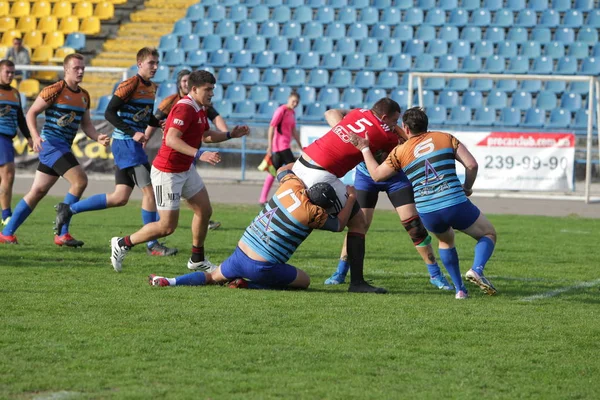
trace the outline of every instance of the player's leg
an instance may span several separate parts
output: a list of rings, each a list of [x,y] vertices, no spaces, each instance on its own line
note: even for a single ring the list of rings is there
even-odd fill
[[[77,161],[72,153],[66,153],[53,167],[55,171],[69,182],[70,186],[68,191],[62,203],[69,206],[77,202],[87,187],[88,181],[87,176],[82,168]],[[55,243],[60,246],[64,245],[77,247],[83,245],[83,242],[73,239],[69,232],[69,220],[66,219],[58,231],[58,226],[56,226],[57,231],[54,239]]]
[[[7,225],[12,215],[11,203],[15,172],[15,166],[14,162],[8,162],[0,166],[0,207],[2,211],[1,220],[2,225]]]
[[[431,230],[439,241],[439,251],[440,257],[454,284],[456,295],[456,299],[464,299],[468,297],[468,292],[465,287],[460,272],[459,258],[455,246],[455,234],[453,228],[438,223],[438,227],[446,230],[441,232],[437,232]],[[429,222],[431,220],[426,218]]]
[[[205,256],[204,242],[207,234],[209,221],[212,214],[212,208],[206,187],[203,186],[201,190],[188,199],[188,203],[194,214],[191,225],[192,235],[192,250],[191,255],[187,265],[189,270],[213,270],[215,267]]]

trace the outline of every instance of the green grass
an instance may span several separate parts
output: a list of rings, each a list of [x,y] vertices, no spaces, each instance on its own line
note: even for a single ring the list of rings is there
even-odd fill
[[[335,267],[343,235],[315,231],[290,261],[310,274],[312,287],[306,292],[251,291],[214,287],[151,288],[145,278],[152,273],[174,276],[185,273],[189,253],[191,212],[183,211],[180,228],[166,242],[181,249],[179,255],[169,258],[148,257],[141,245],[128,254],[121,274],[114,273],[109,262],[109,237],[134,232],[141,224],[139,202],[123,208],[75,216],[72,226],[72,235],[87,242],[82,249],[57,248],[52,242],[53,205],[58,199],[45,199],[18,232],[19,246],[0,245],[0,398],[72,398],[265,399],[274,398],[389,399],[458,398],[595,399],[600,391],[600,300],[598,267],[600,256],[600,220],[512,216],[490,216],[498,231],[499,244],[486,272],[500,292],[497,297],[487,297],[470,285],[470,300],[456,301],[453,294],[430,287],[425,269],[394,213],[378,211],[367,239],[366,277],[390,290],[389,296],[347,294],[347,285],[326,288],[322,283]],[[224,223],[221,229],[210,233],[205,247],[212,261],[221,262],[232,252],[244,228],[257,212],[256,207],[215,205],[214,217]],[[463,274],[472,261],[474,240],[460,234],[457,239]],[[593,281],[590,285],[532,301],[521,299]]]

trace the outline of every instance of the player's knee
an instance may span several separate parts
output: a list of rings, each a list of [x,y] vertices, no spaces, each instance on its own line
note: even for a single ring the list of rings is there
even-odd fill
[[[484,236],[487,237],[492,240],[494,244],[497,242],[497,234],[494,228],[492,226],[491,231],[491,232],[485,234]]]
[[[288,286],[298,289],[307,289],[310,285],[310,278],[307,273],[302,270],[298,269],[297,274],[295,280]]]
[[[119,196],[114,196],[111,203],[113,203],[115,207],[121,207],[127,205],[129,197],[127,196],[121,195],[117,195]]]
[[[84,176],[80,177],[71,184],[71,188],[74,191],[81,193],[86,189],[88,184],[88,180],[87,176],[83,175]]]
[[[42,198],[48,193],[49,189],[50,188],[40,187],[32,187],[29,193],[29,194],[32,198],[36,200],[40,200]]]
[[[403,226],[408,233],[412,241],[415,246],[424,246],[428,245],[432,241],[420,218],[418,215],[409,218],[401,221]]]

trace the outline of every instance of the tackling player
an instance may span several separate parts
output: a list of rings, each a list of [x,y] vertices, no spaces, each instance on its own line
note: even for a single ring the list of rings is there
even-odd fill
[[[362,153],[369,171],[375,181],[383,181],[395,175],[398,171],[403,170],[410,180],[414,190],[416,207],[425,227],[438,238],[440,257],[450,274],[455,286],[457,300],[469,297],[463,284],[459,268],[459,261],[454,242],[454,229],[460,230],[477,240],[472,268],[464,275],[467,280],[479,286],[481,290],[490,295],[496,294],[496,289],[482,272],[494,249],[496,240],[496,231],[491,223],[467,197],[471,195],[478,168],[478,163],[466,147],[450,134],[441,132],[428,132],[428,118],[424,111],[416,107],[406,111],[403,116],[403,127],[409,137],[408,141],[393,150],[383,164],[379,165],[373,156],[369,144],[369,138],[363,138],[353,135],[351,140]],[[455,160],[464,165],[466,171],[464,185],[460,183],[455,171]]]
[[[0,205],[2,210],[1,221],[2,225],[8,224],[12,215],[11,204],[15,170],[14,158],[15,154],[13,139],[16,136],[18,128],[27,140],[29,148],[33,149],[33,144],[29,130],[27,126],[21,102],[21,98],[17,89],[11,87],[10,85],[15,75],[15,64],[9,60],[2,60],[0,63]]]
[[[80,54],[74,53],[66,56],[64,60],[64,79],[43,89],[25,116],[32,138],[34,151],[39,153],[39,163],[31,189],[16,206],[14,214],[0,236],[0,243],[17,243],[15,232],[31,213],[38,203],[61,176],[69,182],[70,188],[64,200],[66,204],[76,203],[87,186],[87,176],[71,151],[71,147],[80,125],[86,135],[107,147],[110,140],[107,135],[97,133],[91,120],[89,108],[90,100],[88,92],[79,86],[83,78],[85,68],[84,57]],[[64,245],[74,247],[82,246],[84,243],[75,239],[69,234],[67,224],[54,238],[54,243],[60,246]],[[45,122],[40,136],[37,129],[37,116],[45,111]]]
[[[166,119],[174,105],[185,96],[189,93],[188,79],[191,71],[187,69],[182,69],[177,75],[177,84],[178,92],[163,99],[157,108],[155,115],[156,119],[160,122],[163,129],[166,122]],[[208,119],[212,122],[219,131],[224,132],[230,131],[223,117],[222,117],[211,104],[206,110]],[[211,220],[209,222],[209,229],[212,230],[218,229],[222,223]]]
[[[376,182],[369,176],[365,163],[361,162],[356,168],[354,185],[357,193],[357,201],[365,215],[367,223],[366,230],[370,227],[380,192],[385,191],[398,214],[402,224],[411,238],[415,248],[426,264],[430,278],[430,283],[439,289],[452,290],[451,286],[441,271],[436,261],[431,245],[431,238],[424,227],[418,215],[414,202],[414,196],[410,182],[404,173],[400,171],[390,179],[384,182]],[[349,268],[347,260],[347,250],[345,240],[336,272],[324,282],[327,286],[343,283]],[[347,110],[333,109],[325,112],[325,117],[329,125],[333,127],[339,123],[348,112]],[[401,142],[406,140],[404,131],[401,140]]]
[[[235,126],[231,132],[226,133],[209,130],[205,107],[210,106],[216,81],[213,75],[206,71],[194,71],[189,77],[190,92],[173,107],[167,121],[162,143],[152,167],[152,181],[160,217],[158,221],[146,225],[134,234],[122,238],[113,237],[111,241],[111,263],[117,272],[121,271],[123,258],[134,245],[172,234],[178,225],[181,196],[187,200],[194,213],[192,224],[192,254],[188,264],[188,269],[213,270],[214,266],[204,257],[204,242],[212,210],[207,190],[193,163],[195,159],[215,164],[221,161],[219,154],[214,152],[205,152],[200,149],[203,141],[207,143],[216,143],[247,135],[250,129],[246,126]]]
[[[356,109],[349,112],[341,121],[323,136],[307,146],[293,168],[294,173],[309,187],[320,182],[329,183],[335,190],[340,201],[339,210],[344,206],[346,189],[340,178],[362,161],[362,154],[350,142],[351,133],[364,136],[367,132],[372,139],[369,145],[374,152],[381,150],[389,152],[398,144],[399,136],[394,132],[400,115],[400,107],[397,102],[388,98],[382,98],[376,102],[370,110],[364,109]],[[348,290],[352,292],[377,293],[387,293],[385,289],[371,286],[364,280],[363,271],[365,248],[365,237],[367,225],[366,217],[356,203],[348,225],[347,243],[348,257],[351,274],[351,280]]]
[[[134,186],[138,186],[142,192],[142,222],[146,224],[159,220],[150,177],[150,166],[143,145],[159,125],[152,112],[157,86],[149,80],[155,75],[159,62],[159,54],[156,49],[145,47],[138,51],[137,58],[138,74],[120,83],[113,94],[105,113],[105,119],[115,127],[113,135],[112,150],[116,167],[114,192],[109,194],[97,194],[74,204],[64,203],[57,204],[56,226],[57,230],[69,222],[73,214],[122,206],[126,205],[133,191]],[[167,247],[155,240],[147,242],[146,250],[149,255],[158,256],[168,256],[177,254],[177,249]]]
[[[306,272],[286,263],[313,229],[317,229],[340,232],[344,229],[354,205],[355,199],[353,188],[348,187],[348,198],[344,207],[335,218],[328,217],[328,213],[339,203],[336,192],[329,184],[319,183],[307,189],[302,181],[289,170],[291,164],[278,170],[278,179],[281,184],[276,193],[248,226],[240,240],[234,253],[212,272],[203,272],[199,271],[174,278],[169,278],[153,275],[149,275],[149,284],[153,286],[198,285],[216,284],[233,280],[230,287],[265,289],[279,289],[288,288],[307,289],[310,283],[310,279]]]

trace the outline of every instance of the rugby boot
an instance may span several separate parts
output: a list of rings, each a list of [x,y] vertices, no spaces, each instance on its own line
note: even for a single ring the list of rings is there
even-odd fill
[[[119,243],[120,237],[113,237],[111,240],[111,255],[110,259],[114,270],[117,272],[121,272],[122,268],[122,263],[126,255],[129,251],[131,247],[124,246],[120,246]]]
[[[155,256],[173,256],[177,254],[178,250],[177,248],[170,248],[160,243],[156,242],[151,246],[153,247],[147,247],[146,245],[146,251],[148,255]]]
[[[81,247],[85,244],[84,243],[83,241],[77,240],[70,235],[70,233],[65,234],[61,236],[57,235],[54,236],[54,243],[59,246],[76,247]]]
[[[187,268],[190,270],[197,271],[202,271],[209,272],[209,273],[213,271],[217,268],[217,266],[213,264],[208,260],[206,259],[202,261],[198,262],[194,262],[190,259],[189,259],[187,264]]]
[[[456,292],[455,298],[459,300],[463,300],[468,298],[468,293],[465,291],[463,290],[459,290],[461,291]]]
[[[430,278],[430,283],[434,286],[441,290],[452,290],[454,289],[453,285],[448,282],[446,278],[443,274],[440,274],[440,275],[434,278]]]
[[[152,274],[148,276],[148,281],[149,285],[153,286],[157,286],[161,287],[170,286],[169,281],[165,278],[161,276],[158,276],[154,274]]]
[[[215,230],[217,229],[221,226],[221,222],[210,220],[209,222],[208,229],[211,230]]]
[[[379,287],[375,287],[363,280],[358,282],[351,282],[348,289],[348,292],[361,293],[370,293],[383,294],[387,293],[387,289]]]
[[[18,244],[17,237],[14,235],[3,235],[1,232],[0,234],[0,243],[7,244]]]
[[[248,289],[249,286],[247,281],[242,278],[237,278],[227,284],[228,288]]]
[[[489,295],[493,295],[497,293],[496,289],[488,279],[482,274],[477,273],[475,270],[471,269],[466,272],[465,276],[466,280],[479,286],[481,290],[485,293]]]
[[[61,202],[55,206],[56,211],[55,224],[56,233],[60,233],[64,224],[67,224],[70,220],[73,214],[70,208],[70,205]]]

